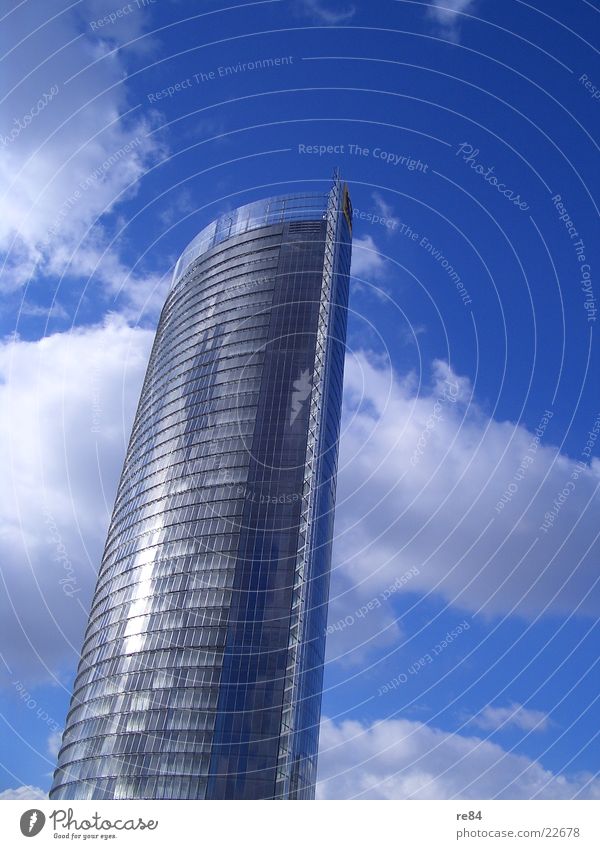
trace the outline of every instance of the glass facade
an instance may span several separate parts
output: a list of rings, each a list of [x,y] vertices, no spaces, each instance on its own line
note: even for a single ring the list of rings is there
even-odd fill
[[[214,221],[191,242],[180,258],[159,323],[119,485],[50,797],[54,799],[234,799],[313,798],[315,784],[346,327],[352,215],[347,187],[336,176],[330,193],[282,196],[244,206]]]

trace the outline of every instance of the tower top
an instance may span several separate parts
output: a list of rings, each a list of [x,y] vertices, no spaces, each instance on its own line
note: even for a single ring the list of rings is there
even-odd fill
[[[351,208],[347,187],[342,184],[339,168],[334,168],[331,190],[324,192],[309,192],[277,195],[249,203],[223,213],[202,229],[188,244],[177,261],[172,278],[172,289],[176,285],[187,269],[196,259],[216,245],[242,233],[265,226],[292,221],[322,220],[326,217],[330,202],[335,194],[341,208]],[[351,227],[351,214],[349,220]]]

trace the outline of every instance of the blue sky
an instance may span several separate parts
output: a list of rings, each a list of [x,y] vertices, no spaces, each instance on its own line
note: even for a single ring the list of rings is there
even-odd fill
[[[598,119],[600,114],[599,10],[590,2],[468,0],[351,2],[288,0],[235,4],[48,0],[43,9],[26,0],[2,3],[1,58],[6,88],[0,111],[2,310],[0,347],[3,490],[0,506],[2,562],[2,798],[29,798],[47,792],[112,503],[154,328],[177,255],[197,232],[222,211],[271,194],[326,188],[337,165],[349,182],[356,215],[345,399],[320,766],[321,798],[564,798],[600,795],[598,716],[598,484],[600,479],[597,318]]]

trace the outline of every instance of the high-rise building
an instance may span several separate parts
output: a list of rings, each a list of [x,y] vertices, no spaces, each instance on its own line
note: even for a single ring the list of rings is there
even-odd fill
[[[245,205],[216,219],[192,241],[179,259],[158,326],[116,498],[50,797],[54,799],[300,799],[314,796],[320,713],[347,312],[352,213],[348,190],[336,175],[330,192],[280,196]]]

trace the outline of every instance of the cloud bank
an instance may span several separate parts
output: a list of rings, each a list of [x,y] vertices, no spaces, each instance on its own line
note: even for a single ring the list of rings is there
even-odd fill
[[[23,785],[19,787],[7,789],[0,792],[0,801],[19,800],[38,800],[47,799],[48,794],[40,788],[29,785]]]
[[[486,619],[512,614],[528,621],[543,615],[597,617],[600,608],[599,579],[597,572],[598,533],[596,517],[599,505],[600,460],[587,460],[585,445],[577,458],[565,455],[547,439],[553,411],[539,410],[540,426],[530,429],[522,424],[491,419],[475,400],[470,382],[439,360],[432,363],[430,383],[419,386],[414,375],[396,375],[381,357],[362,352],[348,358],[345,376],[345,409],[338,478],[333,595],[329,622],[337,621],[415,567],[419,572],[403,591],[431,594],[455,608]],[[347,629],[348,641],[358,640],[358,631]]]
[[[99,563],[122,462],[153,335],[151,331],[131,327],[115,316],[102,325],[52,335],[36,342],[9,340],[0,345],[0,451],[5,483],[0,492],[0,550],[4,589],[0,604],[0,629],[4,657],[9,669],[2,666],[1,675],[30,686],[76,664],[89,601]]]
[[[321,724],[318,799],[541,799],[600,798],[600,782],[588,773],[567,777],[553,773],[527,757],[505,751],[498,745],[474,736],[466,737],[404,719],[382,721],[370,725],[356,721],[344,721],[339,724],[326,718]]]
[[[111,217],[122,201],[135,194],[146,170],[165,156],[166,148],[152,133],[156,116],[141,117],[136,104],[128,101],[127,88],[121,82],[128,73],[121,52],[115,49],[125,40],[140,34],[150,15],[139,11],[103,31],[100,38],[91,31],[89,22],[114,7],[107,2],[92,2],[68,11],[60,0],[52,0],[43,6],[47,22],[32,29],[29,8],[25,3],[11,13],[0,37],[3,53],[10,53],[3,78],[6,95],[0,107],[0,248],[3,254],[2,285],[5,292],[17,290],[33,278],[90,277],[112,296],[126,286],[131,300],[141,307],[153,288],[161,285],[160,278],[148,278],[122,261],[121,241],[110,241],[117,230]],[[47,44],[63,45],[53,56],[48,56]]]

